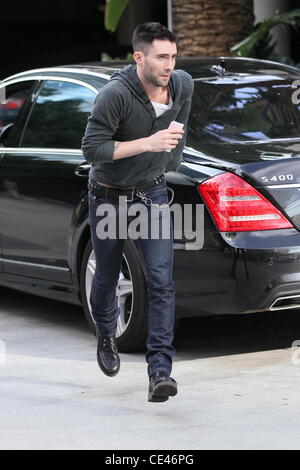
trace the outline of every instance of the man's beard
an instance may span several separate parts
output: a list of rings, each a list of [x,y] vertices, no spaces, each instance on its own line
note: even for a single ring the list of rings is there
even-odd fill
[[[144,79],[149,83],[157,87],[161,87],[166,86],[166,83],[163,83],[161,79],[158,77],[156,77],[150,73],[144,75]]]

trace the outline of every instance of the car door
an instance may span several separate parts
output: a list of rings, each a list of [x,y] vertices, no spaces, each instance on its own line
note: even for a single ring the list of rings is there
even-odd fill
[[[26,114],[31,104],[31,98],[35,90],[39,85],[39,81],[35,80],[25,79],[25,80],[13,82],[1,82],[0,87],[0,208],[2,207],[2,211],[0,210],[0,271],[3,271],[3,233],[6,224],[5,215],[5,211],[7,207],[7,202],[5,198],[5,191],[1,171],[1,164],[8,146],[16,147],[20,137],[20,133],[23,127]]]
[[[42,81],[39,90],[35,95],[21,135],[18,147],[5,147],[0,163],[0,185],[2,194],[0,200],[0,220],[6,222],[1,226],[2,246],[2,256],[4,271],[8,273],[64,282],[71,282],[70,256],[71,240],[71,225],[74,212],[86,190],[87,176],[83,178],[74,172],[84,161],[80,147],[88,116],[92,108],[97,91],[95,88],[72,79],[60,78]]]

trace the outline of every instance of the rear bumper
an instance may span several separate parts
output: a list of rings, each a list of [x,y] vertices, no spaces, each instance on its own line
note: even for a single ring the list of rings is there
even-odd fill
[[[205,242],[202,250],[191,252],[181,250],[175,251],[174,264],[174,275],[176,294],[176,315],[182,317],[187,317],[203,315],[252,313],[269,310],[273,303],[279,298],[300,295],[300,233],[295,229],[278,230],[253,232],[245,232],[234,235],[219,234],[214,231],[206,232]],[[298,308],[296,303],[290,307]],[[300,296],[297,300],[300,305]]]

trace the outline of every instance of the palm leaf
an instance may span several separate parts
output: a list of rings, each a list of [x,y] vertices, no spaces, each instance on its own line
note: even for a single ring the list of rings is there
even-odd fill
[[[281,14],[276,13],[266,20],[256,25],[255,31],[247,37],[242,41],[235,45],[230,49],[234,56],[238,56],[245,57],[253,55],[254,48],[258,46],[260,42],[264,40],[268,35],[269,31],[275,26],[279,24],[288,24],[294,27],[300,26],[300,9],[296,9],[287,13]]]
[[[126,7],[129,2],[129,0],[106,0],[105,15],[104,21],[105,25],[105,28],[109,31],[114,32],[116,29],[118,25],[120,19]]]

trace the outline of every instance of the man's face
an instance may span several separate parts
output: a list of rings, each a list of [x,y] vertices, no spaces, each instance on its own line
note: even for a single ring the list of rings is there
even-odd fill
[[[140,69],[143,79],[154,86],[161,87],[168,85],[172,72],[175,66],[175,62],[177,53],[177,48],[176,44],[167,40],[161,40],[155,39],[145,52],[146,53],[136,53],[140,57],[136,56],[136,61]]]

